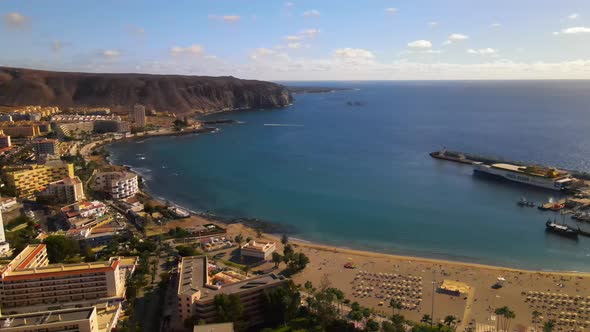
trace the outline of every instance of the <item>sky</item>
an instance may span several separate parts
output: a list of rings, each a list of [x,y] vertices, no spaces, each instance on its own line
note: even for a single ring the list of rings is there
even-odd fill
[[[112,0],[0,0],[0,65],[50,70],[96,72],[135,72],[161,74],[228,76],[267,80],[422,80],[457,79],[590,79],[590,0],[291,0],[184,0],[162,1]]]

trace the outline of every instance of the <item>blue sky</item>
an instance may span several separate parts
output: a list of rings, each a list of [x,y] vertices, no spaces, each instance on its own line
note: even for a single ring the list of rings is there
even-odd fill
[[[135,72],[207,75],[231,75],[239,77],[275,80],[421,79],[507,79],[590,78],[590,1],[584,0],[354,0],[346,1],[324,0],[286,1],[254,0],[195,0],[153,1],[122,0],[82,1],[0,0],[0,46],[0,65],[56,70],[102,72]]]

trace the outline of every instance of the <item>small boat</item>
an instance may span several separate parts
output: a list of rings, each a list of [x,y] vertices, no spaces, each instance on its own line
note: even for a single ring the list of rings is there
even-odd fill
[[[555,221],[547,220],[546,225],[546,231],[554,233],[563,236],[577,239],[579,234],[579,231],[570,227],[566,225],[559,224]]]
[[[588,237],[590,237],[590,232],[585,231],[581,230],[581,229],[578,225],[577,229],[578,227],[578,233],[581,235]]]
[[[520,201],[517,202],[517,205],[523,207],[535,207],[535,203],[527,200],[525,197],[521,197]]]

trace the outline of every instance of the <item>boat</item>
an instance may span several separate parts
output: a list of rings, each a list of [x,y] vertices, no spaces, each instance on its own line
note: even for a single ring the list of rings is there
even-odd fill
[[[532,202],[527,200],[526,199],[525,197],[521,197],[521,200],[517,202],[517,205],[523,207],[535,207],[535,203]]]
[[[546,231],[554,233],[563,236],[577,239],[579,234],[579,231],[570,227],[566,225],[559,224],[555,221],[547,220],[546,225]]]
[[[578,226],[577,229],[578,227],[578,233],[581,235],[588,237],[590,237],[590,232],[584,231]]]
[[[548,168],[536,166],[520,166],[511,164],[503,163],[486,164],[481,162],[474,162],[474,174],[491,176],[515,182],[543,188],[547,189],[560,191],[566,188],[575,179],[567,172],[552,168]]]

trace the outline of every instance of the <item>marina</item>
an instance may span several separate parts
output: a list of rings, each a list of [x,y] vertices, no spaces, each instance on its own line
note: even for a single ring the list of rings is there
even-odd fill
[[[590,223],[590,194],[589,185],[586,180],[573,177],[569,171],[561,170],[551,167],[536,165],[525,165],[521,163],[509,163],[502,160],[486,157],[468,157],[466,153],[448,151],[445,149],[429,153],[434,158],[473,166],[473,175],[487,177],[519,183],[528,186],[532,186],[546,190],[557,191],[571,195],[565,198],[557,200],[551,199],[545,203],[536,204],[523,197],[516,203],[520,207],[536,207],[541,211],[560,212],[562,216],[571,215],[571,219],[579,223]],[[550,219],[545,224],[547,232],[575,239],[580,235],[590,237],[590,231],[583,229],[579,225],[572,227],[563,222],[559,223]]]

